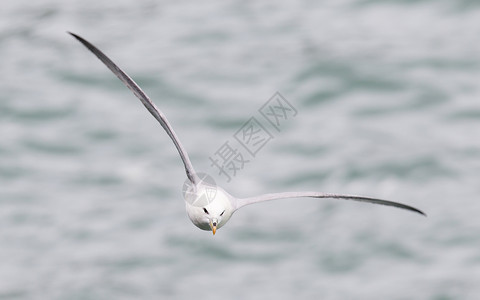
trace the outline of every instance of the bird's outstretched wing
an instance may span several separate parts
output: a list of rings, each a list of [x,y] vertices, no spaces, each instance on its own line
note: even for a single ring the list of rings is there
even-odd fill
[[[134,94],[140,100],[150,113],[154,116],[170,137],[175,145],[179,153],[185,167],[186,173],[188,178],[192,183],[197,184],[196,176],[194,170],[187,153],[181,144],[176,134],[163,113],[159,110],[140,87],[121,69],[109,58],[101,51],[88,41],[73,33],[68,32],[80,42],[102,61]]]
[[[426,216],[426,214],[420,210],[411,206],[396,202],[366,197],[351,195],[332,194],[316,192],[285,192],[281,193],[274,193],[251,197],[247,198],[243,198],[237,199],[236,206],[236,210],[246,205],[266,201],[278,199],[293,198],[305,197],[318,198],[328,198],[339,199],[352,200],[361,202],[365,202],[395,207],[415,212]]]

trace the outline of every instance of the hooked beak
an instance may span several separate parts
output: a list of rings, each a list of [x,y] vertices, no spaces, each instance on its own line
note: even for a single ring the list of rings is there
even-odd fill
[[[210,222],[210,225],[213,235],[215,235],[217,227],[217,222],[218,221],[214,220]]]

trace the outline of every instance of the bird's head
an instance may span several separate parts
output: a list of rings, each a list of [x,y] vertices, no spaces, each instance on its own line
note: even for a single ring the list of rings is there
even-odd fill
[[[217,228],[219,228],[224,225],[223,218],[225,214],[226,210],[226,208],[220,205],[209,205],[207,209],[207,207],[203,207],[202,210],[204,215],[203,218],[203,223],[207,223],[210,229],[214,235],[215,235]]]
[[[234,210],[232,205],[231,196],[222,189],[216,186],[215,193],[203,186],[196,189],[194,193],[187,194],[188,196],[193,198],[185,198],[187,213],[190,219],[195,225],[201,229],[211,231],[214,235],[218,229],[221,228],[230,218]]]
[[[192,223],[201,229],[210,231],[214,234],[216,233],[217,229],[221,228],[230,218],[233,212],[230,205],[224,205],[223,201],[217,200],[219,201],[214,201],[207,205],[202,207],[194,206],[190,205],[188,202],[186,203],[187,213]]]

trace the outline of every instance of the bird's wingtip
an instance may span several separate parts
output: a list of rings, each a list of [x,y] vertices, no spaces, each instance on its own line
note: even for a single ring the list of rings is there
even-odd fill
[[[78,40],[79,40],[83,39],[78,35],[77,34],[70,31],[66,31],[67,34],[69,34]]]

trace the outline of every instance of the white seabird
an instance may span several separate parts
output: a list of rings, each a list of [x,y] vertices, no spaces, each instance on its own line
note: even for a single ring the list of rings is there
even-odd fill
[[[418,213],[426,216],[425,213],[418,209],[408,205],[396,202],[367,197],[352,195],[335,194],[316,192],[284,192],[267,194],[245,198],[238,198],[231,195],[218,186],[213,186],[198,175],[194,169],[187,153],[170,124],[164,115],[155,105],[140,87],[121,69],[101,51],[89,42],[76,34],[68,32],[86,47],[95,55],[128,87],[160,124],[172,140],[183,162],[188,180],[190,184],[184,196],[186,204],[186,211],[191,221],[200,229],[211,231],[215,234],[216,230],[224,226],[231,217],[234,212],[244,206],[255,203],[278,199],[306,197],[317,198],[327,198],[351,200],[395,207],[404,209]],[[212,194],[212,188],[216,190]]]

